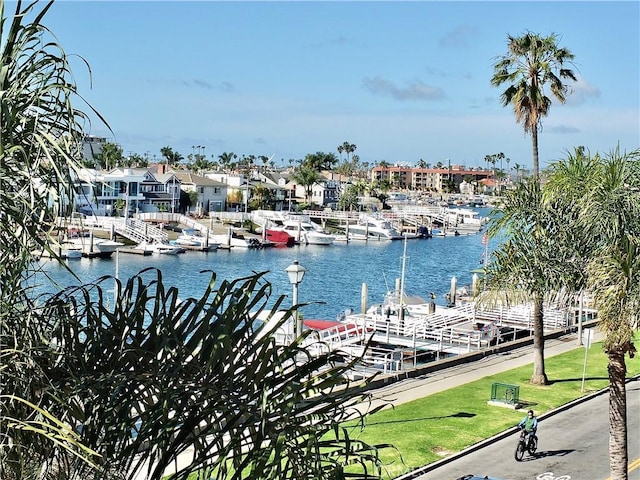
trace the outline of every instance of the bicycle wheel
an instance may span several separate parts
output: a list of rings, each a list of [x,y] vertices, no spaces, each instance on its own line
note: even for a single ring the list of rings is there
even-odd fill
[[[538,447],[538,440],[536,436],[531,436],[531,437],[528,444],[528,452],[532,455],[535,453]]]
[[[524,455],[526,449],[525,444],[523,441],[519,441],[515,451],[515,459],[516,461],[520,461],[523,459]]]

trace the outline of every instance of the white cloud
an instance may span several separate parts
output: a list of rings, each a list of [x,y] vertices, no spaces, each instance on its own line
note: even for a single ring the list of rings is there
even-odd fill
[[[441,88],[428,85],[421,81],[417,80],[403,87],[399,87],[392,82],[377,76],[373,78],[364,77],[363,82],[363,87],[376,95],[380,95],[389,96],[399,101],[410,101],[415,100],[424,101],[439,100],[445,97],[444,92]]]
[[[585,78],[578,74],[576,74],[577,81],[572,83],[570,87],[571,91],[566,98],[566,103],[571,106],[580,105],[586,103],[591,99],[600,97],[601,91],[595,86],[589,83]]]

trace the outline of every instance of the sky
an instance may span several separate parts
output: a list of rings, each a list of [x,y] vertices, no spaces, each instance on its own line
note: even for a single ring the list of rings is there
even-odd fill
[[[606,154],[618,147],[627,152],[640,148],[640,2],[470,1],[324,1],[259,1],[98,1],[58,0],[43,21],[72,59],[73,73],[82,96],[107,119],[113,133],[95,120],[89,133],[121,145],[125,156],[134,153],[160,160],[160,148],[167,146],[185,156],[199,152],[214,160],[223,152],[270,157],[278,165],[318,152],[339,154],[336,147],[346,141],[355,145],[360,162],[414,165],[421,159],[430,164],[485,166],[484,156],[503,152],[511,165],[532,166],[532,141],[515,119],[512,109],[499,103],[503,89],[490,86],[495,60],[507,52],[507,35],[517,36],[529,31],[543,35],[558,34],[559,44],[575,54],[573,69],[578,77],[564,105],[554,101],[539,136],[540,167],[559,159],[578,146]],[[90,65],[90,76],[79,56]]]

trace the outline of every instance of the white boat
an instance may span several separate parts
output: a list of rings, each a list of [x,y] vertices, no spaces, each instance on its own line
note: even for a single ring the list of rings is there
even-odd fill
[[[183,229],[180,235],[176,239],[173,243],[177,245],[190,246],[205,246],[205,237],[198,231],[194,229]]]
[[[80,250],[83,256],[108,258],[119,248],[124,246],[124,243],[89,236],[89,237],[82,236],[78,237],[71,237],[66,239],[66,243],[70,245],[72,249]],[[70,249],[67,246],[67,251]]]
[[[220,246],[226,248],[260,248],[263,246],[261,241],[259,239],[252,237],[245,237],[244,235],[234,232],[232,228],[229,228],[228,234],[222,234],[210,235],[214,242]]]
[[[453,230],[454,228],[460,232],[464,230],[470,231],[475,233],[481,230],[487,219],[481,216],[480,213],[475,210],[466,208],[446,208],[442,210],[446,216],[447,223],[446,227]]]
[[[53,254],[46,249],[39,250],[34,252],[35,257],[50,258],[56,255],[60,258],[65,259],[78,259],[82,258],[82,248],[72,243],[66,242],[59,243],[55,242],[51,242],[48,247],[54,252]]]
[[[189,228],[187,229],[183,229],[181,234],[173,241],[169,243],[173,246],[192,247],[206,248],[209,250],[213,250],[217,249],[221,242],[216,241],[210,234],[208,238],[198,230]]]
[[[285,220],[281,226],[277,227],[270,227],[276,229],[280,229],[290,234],[300,243],[304,243],[310,245],[331,245],[335,241],[336,237],[323,230],[314,224],[312,222],[300,219],[301,220]]]
[[[75,245],[69,244],[67,243],[62,246],[62,250],[63,258],[70,259],[78,259],[82,258],[82,248]]]
[[[140,250],[148,251],[153,254],[164,255],[175,255],[179,253],[183,253],[185,249],[178,245],[174,245],[163,243],[152,243],[144,242],[133,248]]]
[[[400,240],[405,238],[389,221],[382,217],[364,214],[360,218],[357,224],[351,224],[343,228],[347,229],[348,240]]]

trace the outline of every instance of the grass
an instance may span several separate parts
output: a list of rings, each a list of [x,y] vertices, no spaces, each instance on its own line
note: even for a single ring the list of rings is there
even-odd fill
[[[583,347],[545,359],[545,368],[550,385],[538,386],[529,383],[533,368],[532,364],[494,375],[379,412],[368,417],[366,427],[361,433],[352,435],[370,444],[392,444],[396,449],[387,448],[380,451],[389,478],[393,478],[438,460],[516,425],[521,419],[527,409],[531,408],[539,416],[578,398],[598,391],[608,386],[607,358],[602,349],[601,343],[594,343],[588,352],[583,393],[581,389],[585,352]],[[521,411],[488,404],[491,394],[491,387],[494,382],[518,385],[520,389],[520,402],[525,404]],[[640,355],[632,359],[627,358],[627,377],[640,374]]]

